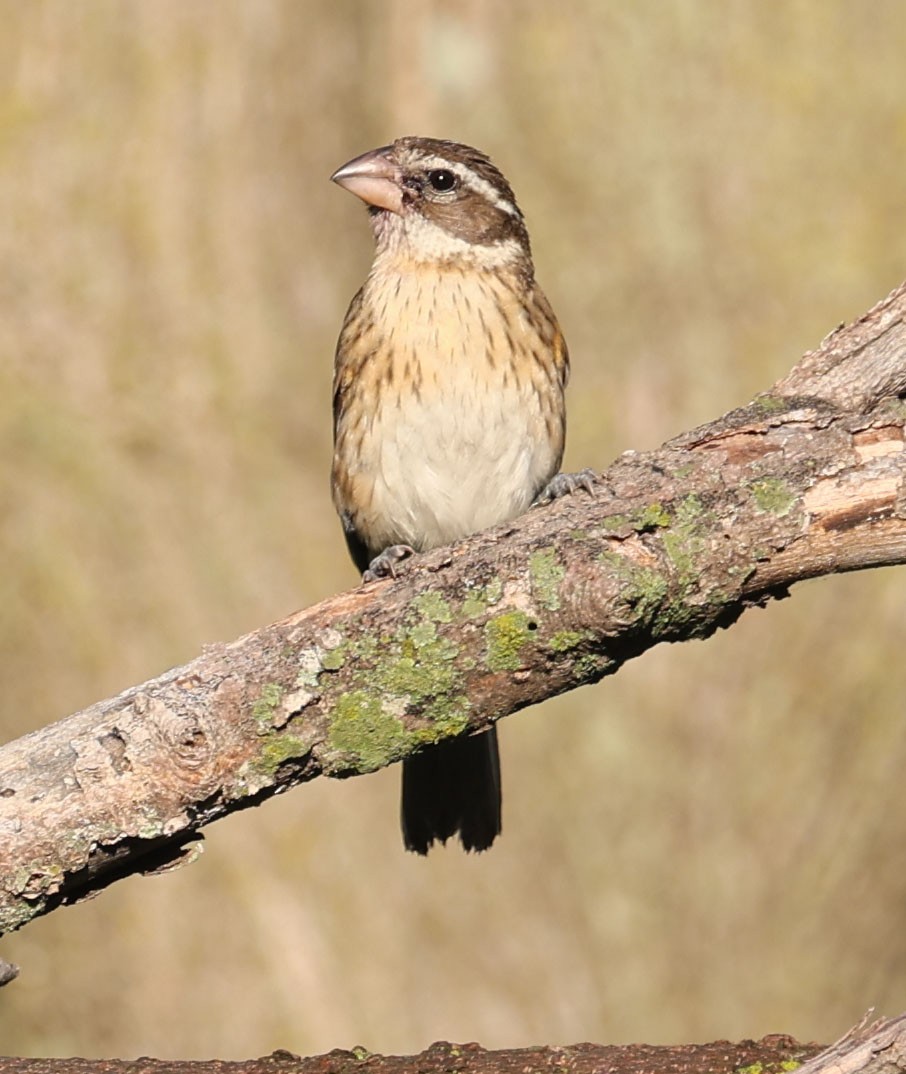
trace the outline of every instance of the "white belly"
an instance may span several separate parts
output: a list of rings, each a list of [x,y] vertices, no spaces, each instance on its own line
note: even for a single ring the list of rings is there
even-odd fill
[[[376,515],[385,521],[387,543],[404,543],[423,549],[443,544],[524,513],[551,466],[550,453],[532,437],[525,411],[527,401],[514,391],[504,391],[498,386],[456,383],[440,398],[423,404],[414,401],[375,425],[375,434],[381,438],[379,471],[374,475],[373,506]]]

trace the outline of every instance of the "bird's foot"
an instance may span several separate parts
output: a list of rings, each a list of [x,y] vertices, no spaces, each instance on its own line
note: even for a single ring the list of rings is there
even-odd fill
[[[574,473],[557,473],[542,490],[535,499],[534,504],[539,505],[546,504],[582,489],[594,496],[594,486],[597,479],[596,473],[590,467]]]
[[[362,582],[368,582],[386,578],[397,578],[396,568],[398,564],[416,552],[411,546],[403,544],[389,546],[371,560],[367,569],[362,576]]]

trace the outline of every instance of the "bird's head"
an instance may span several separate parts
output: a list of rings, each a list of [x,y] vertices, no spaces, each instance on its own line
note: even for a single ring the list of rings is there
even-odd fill
[[[495,269],[508,266],[531,274],[531,251],[525,224],[508,181],[484,153],[459,143],[422,137],[406,137],[355,158],[333,173],[331,179],[363,200],[369,207],[379,254],[386,251],[410,257],[419,262],[462,263],[478,268]]]

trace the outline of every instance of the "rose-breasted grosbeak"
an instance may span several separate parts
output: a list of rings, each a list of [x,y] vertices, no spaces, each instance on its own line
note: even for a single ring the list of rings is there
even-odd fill
[[[536,499],[560,494],[588,481],[557,474],[563,451],[565,428],[564,391],[568,374],[567,348],[550,305],[536,283],[527,229],[509,184],[485,154],[467,146],[430,138],[406,137],[349,161],[331,178],[367,203],[377,246],[370,274],[350,305],[339,338],[335,359],[333,497],[353,560],[366,577],[386,576],[401,557],[448,543],[523,513]],[[403,761],[402,828],[406,848],[421,853],[458,832],[466,850],[486,850],[500,831],[500,779],[496,727],[480,734],[441,743]]]

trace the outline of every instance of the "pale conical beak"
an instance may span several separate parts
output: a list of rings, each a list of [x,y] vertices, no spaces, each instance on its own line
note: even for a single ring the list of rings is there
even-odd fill
[[[369,205],[399,213],[402,209],[402,192],[400,184],[400,172],[392,157],[392,146],[385,146],[357,157],[345,164],[332,174],[331,180],[360,198]]]

